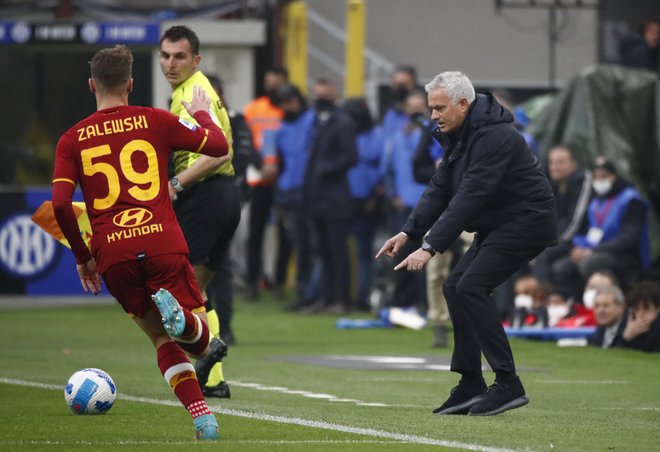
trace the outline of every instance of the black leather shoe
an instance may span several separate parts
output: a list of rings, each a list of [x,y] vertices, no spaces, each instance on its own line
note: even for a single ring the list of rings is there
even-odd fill
[[[482,399],[470,409],[468,414],[472,416],[487,416],[496,415],[528,404],[529,400],[520,380],[517,376],[513,379],[505,382],[501,381],[497,381],[487,389]]]
[[[486,389],[485,381],[483,379],[473,383],[467,383],[461,380],[458,386],[452,388],[449,398],[439,407],[432,411],[435,414],[458,414],[462,415],[467,414],[471,407],[478,403],[483,396]]]
[[[221,362],[223,357],[227,356],[228,347],[221,339],[214,337],[209,344],[209,353],[205,356],[198,359],[194,367],[198,382],[200,387],[204,388],[212,368],[216,363]]]
[[[230,398],[230,391],[229,387],[225,381],[221,381],[218,385],[210,387],[208,386],[203,387],[202,392],[205,397],[225,398],[228,399]]]

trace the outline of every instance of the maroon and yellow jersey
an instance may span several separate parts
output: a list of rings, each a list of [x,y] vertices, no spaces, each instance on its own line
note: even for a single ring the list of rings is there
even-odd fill
[[[177,221],[168,192],[168,163],[170,154],[176,150],[185,149],[215,156],[226,154],[227,144],[221,131],[206,112],[198,112],[194,117],[204,128],[190,123],[164,110],[144,107],[120,106],[98,111],[74,126],[63,135],[57,145],[53,181],[53,205],[66,206],[77,183],[81,186],[92,230],[91,250],[101,272],[117,263],[162,254],[188,254],[187,245]],[[85,262],[86,250],[81,249],[72,225],[62,225],[69,222],[56,207],[56,216],[80,263]]]

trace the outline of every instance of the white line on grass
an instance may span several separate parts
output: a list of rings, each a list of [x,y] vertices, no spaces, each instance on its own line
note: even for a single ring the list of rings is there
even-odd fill
[[[238,410],[222,408],[218,406],[209,405],[213,412],[222,414],[256,420],[268,421],[285,424],[295,425],[374,437],[408,443],[431,445],[485,452],[512,452],[508,449],[497,448],[453,441],[442,440],[416,435],[397,433],[374,429],[355,427],[327,422],[281,416]],[[156,405],[182,407],[178,401],[131,396],[123,393],[118,393],[119,399],[135,402],[147,403]],[[0,383],[62,391],[64,386],[8,378],[0,378]]]
[[[250,383],[232,380],[227,382],[232,386],[249,388],[260,391],[266,391],[292,395],[299,395],[303,397],[317,399],[325,399],[330,402],[336,402],[353,403],[359,406],[388,407],[409,407],[419,407],[421,406],[406,404],[387,404],[380,402],[366,402],[361,400],[340,398],[334,395],[322,393],[314,393],[309,391],[299,390],[295,390],[279,386],[267,386],[256,383]]]
[[[554,384],[602,384],[606,385],[615,384],[619,384],[623,385],[632,384],[632,381],[622,380],[581,380],[559,379],[554,380],[538,380],[537,383]]]

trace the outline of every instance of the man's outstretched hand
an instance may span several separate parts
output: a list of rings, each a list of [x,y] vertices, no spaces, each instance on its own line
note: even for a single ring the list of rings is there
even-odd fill
[[[432,257],[428,252],[423,250],[420,248],[415,251],[409,255],[402,261],[394,267],[394,270],[405,269],[411,272],[419,272],[423,271],[426,264]]]
[[[403,233],[399,233],[387,240],[375,256],[375,260],[379,258],[383,255],[390,257],[396,257],[400,251],[407,241],[408,237]]]

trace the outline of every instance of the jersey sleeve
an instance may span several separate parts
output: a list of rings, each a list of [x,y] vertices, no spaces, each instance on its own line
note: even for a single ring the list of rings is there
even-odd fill
[[[84,264],[92,258],[90,251],[81,236],[76,217],[72,204],[72,196],[78,180],[78,173],[76,161],[73,157],[71,145],[66,135],[57,143],[53,184],[52,200],[54,212],[57,222],[63,234],[69,243],[76,259],[77,264]]]
[[[78,181],[78,166],[73,156],[70,140],[68,136],[64,135],[59,141],[56,147],[56,152],[53,178],[52,182],[66,182],[72,184],[74,189]]]
[[[178,117],[163,110],[158,112],[160,121],[163,125],[163,129],[167,135],[167,141],[171,148],[175,150],[185,150],[202,153],[214,157],[219,157],[228,153],[228,145],[222,130],[213,121],[207,112],[200,111],[195,114],[195,119],[199,125],[193,123],[183,118]]]

